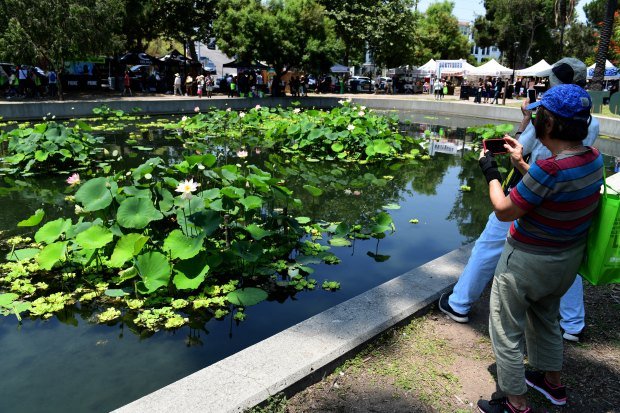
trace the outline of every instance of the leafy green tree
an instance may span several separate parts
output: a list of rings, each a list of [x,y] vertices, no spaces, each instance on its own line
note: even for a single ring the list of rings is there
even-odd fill
[[[370,50],[374,61],[377,65],[390,67],[410,63],[413,57],[415,16],[412,9],[418,0],[384,0],[380,1],[372,0],[319,0],[334,23],[337,36],[342,40],[344,47],[342,62],[346,65],[363,63],[365,50]]]
[[[417,41],[415,34],[417,15],[411,9],[413,2],[408,0],[388,0],[381,2],[377,2],[376,13],[372,17],[373,29],[367,31],[367,45],[377,66],[394,67],[406,64],[413,64],[415,57],[414,52]]]
[[[586,4],[584,4],[583,8],[586,18],[588,25],[592,26],[596,26],[604,21],[605,15],[606,10],[607,0],[592,0]]]
[[[156,38],[159,34],[157,25],[158,17],[156,5],[152,0],[125,0],[125,13],[122,25],[122,32],[126,37],[126,50],[141,52],[145,50],[145,43]]]
[[[313,0],[271,0],[266,3],[256,0],[221,0],[218,8],[219,16],[214,22],[214,30],[218,40],[218,47],[229,56],[235,56],[242,61],[261,60],[271,64],[276,72],[274,82],[279,83],[281,76],[292,68],[325,72],[342,52],[342,44],[336,37],[332,23],[327,16],[323,7]],[[274,87],[274,93],[278,93]]]
[[[484,0],[486,12],[485,17],[480,17],[476,20],[474,38],[479,46],[484,47],[496,44],[505,54],[509,62],[513,60],[513,49],[516,53],[515,60],[518,66],[524,66],[530,59],[537,60],[543,57],[549,59],[552,51],[557,50],[557,46],[552,45],[549,29],[556,27],[554,19],[555,0]],[[514,42],[519,42],[519,48],[513,48]]]
[[[594,51],[596,47],[597,35],[595,30],[586,24],[578,22],[574,22],[567,29],[565,37],[565,55],[577,57],[588,65],[594,63]]]
[[[7,23],[0,35],[0,59],[18,62],[25,64],[34,64],[42,61],[59,72],[64,68],[64,61],[82,59],[87,56],[111,52],[122,45],[119,33],[124,7],[124,0],[64,0],[60,1],[30,0],[26,3],[21,0],[4,0],[2,4],[6,11]],[[59,93],[62,100],[62,87],[59,81]]]
[[[176,40],[187,45],[191,56],[194,60],[198,60],[196,51],[194,46],[196,41],[206,42],[213,34],[213,20],[215,19],[218,3],[227,3],[214,0],[151,0],[153,3],[153,15],[155,18],[155,25],[161,36]]]
[[[450,1],[443,1],[443,2],[431,4],[426,11],[420,18],[417,29],[418,36],[415,52],[415,64],[423,64],[431,58],[438,59],[453,59],[466,58],[470,53],[470,45],[467,38],[459,31],[457,18],[452,13],[454,7],[454,3]]]

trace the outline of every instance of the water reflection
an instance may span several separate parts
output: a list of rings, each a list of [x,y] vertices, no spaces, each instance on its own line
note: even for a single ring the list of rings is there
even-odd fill
[[[27,320],[19,327],[14,317],[0,317],[0,346],[3,350],[0,374],[7,379],[0,388],[0,411],[40,412],[43,405],[48,412],[85,411],[108,411],[204,367],[441,255],[475,238],[483,228],[490,209],[485,193],[484,178],[478,173],[476,161],[463,156],[438,153],[430,159],[369,165],[351,163],[291,161],[266,149],[247,148],[247,156],[240,157],[235,148],[215,147],[222,162],[255,164],[282,178],[303,202],[304,208],[298,214],[355,225],[380,211],[389,203],[398,204],[400,209],[389,210],[397,231],[383,239],[356,240],[352,246],[332,249],[342,261],[339,265],[316,264],[314,277],[320,283],[326,279],[339,281],[343,288],[336,292],[320,291],[274,291],[269,300],[247,309],[248,319],[237,325],[230,316],[220,321],[212,319],[209,312],[193,321],[191,325],[173,332],[145,333],[129,322],[109,326],[93,324],[89,321],[98,308],[83,304],[66,310],[49,320]],[[67,214],[63,178],[29,180],[24,183],[5,181],[0,190],[0,229],[9,229],[42,206],[50,216]],[[185,148],[160,132],[141,133],[137,144],[129,144],[127,134],[115,133],[108,137],[108,153],[117,152],[122,159],[110,159],[112,172],[140,165],[146,157],[159,156],[169,165],[197,148]],[[464,136],[464,130],[427,124],[403,126],[421,137],[428,129],[433,136]],[[321,197],[315,198],[302,188],[306,183],[325,190]],[[471,192],[459,192],[462,184],[471,186]],[[409,223],[415,217],[419,224]]]

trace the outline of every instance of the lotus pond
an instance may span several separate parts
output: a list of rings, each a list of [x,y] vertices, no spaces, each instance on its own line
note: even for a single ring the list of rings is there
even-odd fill
[[[58,122],[51,118],[35,124],[3,124],[0,196],[1,213],[0,328],[1,364],[0,410],[26,412],[55,411],[108,411],[155,390],[475,239],[485,224],[490,208],[475,156],[468,156],[456,138],[478,139],[505,132],[510,126],[475,128],[469,132],[428,124],[402,124],[394,114],[382,115],[346,102],[331,111],[255,107],[247,112],[211,111],[181,118],[156,119],[100,107],[95,118]],[[428,139],[442,140],[457,153],[428,155]]]

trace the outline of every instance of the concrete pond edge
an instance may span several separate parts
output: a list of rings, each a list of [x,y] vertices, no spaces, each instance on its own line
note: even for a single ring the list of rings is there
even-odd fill
[[[383,332],[433,304],[443,292],[451,288],[464,268],[471,251],[471,244],[450,252],[293,326],[252,346],[183,378],[114,411],[120,413],[151,412],[210,412],[225,413],[240,412],[259,404],[275,394],[286,390],[328,368],[345,355],[371,340]]]

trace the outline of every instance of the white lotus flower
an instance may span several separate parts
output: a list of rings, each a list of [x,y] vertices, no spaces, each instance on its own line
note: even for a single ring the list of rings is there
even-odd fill
[[[240,112],[239,115],[240,118],[246,117],[244,116],[246,115],[245,112]]]
[[[186,199],[191,199],[192,197],[192,193],[196,191],[199,185],[199,183],[193,181],[193,179],[188,179],[190,180],[185,180],[179,183],[179,184],[175,190],[175,192],[180,192],[181,194],[181,198]]]
[[[365,114],[365,112],[363,111],[359,111],[358,114],[358,116],[363,117]]]
[[[300,108],[296,108],[292,111],[296,114],[298,114],[302,111],[301,110]]]
[[[355,129],[355,126],[351,124],[347,126],[347,130],[352,131]]]

